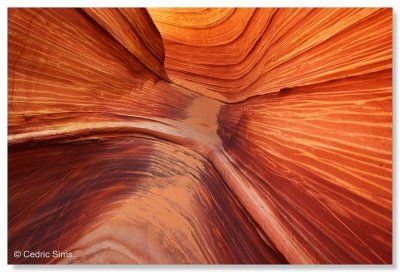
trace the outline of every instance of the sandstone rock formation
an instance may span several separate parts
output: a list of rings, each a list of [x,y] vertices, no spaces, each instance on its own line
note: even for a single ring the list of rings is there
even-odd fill
[[[306,263],[392,263],[392,9],[283,8],[273,9],[136,9],[132,8],[98,9],[12,9],[8,10],[8,197],[9,263]],[[18,258],[12,253],[16,251],[55,251],[72,252],[72,258]]]

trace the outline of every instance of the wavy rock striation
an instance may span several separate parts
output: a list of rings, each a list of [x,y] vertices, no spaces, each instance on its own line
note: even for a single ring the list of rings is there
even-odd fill
[[[115,9],[8,9],[8,135],[9,211],[8,215],[9,263],[281,263],[392,263],[392,9],[306,9],[232,9],[226,8],[204,9]],[[33,252],[54,250],[73,253],[70,258],[46,257],[36,258],[14,257],[15,250]]]

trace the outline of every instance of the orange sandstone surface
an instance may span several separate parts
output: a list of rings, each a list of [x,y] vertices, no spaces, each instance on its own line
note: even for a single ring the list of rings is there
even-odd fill
[[[176,264],[388,264],[392,263],[392,10],[373,8],[153,8],[145,9],[131,8],[85,9],[9,8],[8,16],[8,262],[14,264],[46,263],[73,264],[103,263]],[[68,252],[72,256],[60,258],[56,256],[30,258],[14,255],[17,250],[23,252]]]

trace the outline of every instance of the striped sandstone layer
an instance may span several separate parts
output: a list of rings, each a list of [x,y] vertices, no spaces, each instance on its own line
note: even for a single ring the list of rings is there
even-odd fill
[[[148,9],[123,9],[8,9],[8,59],[9,91],[8,95],[9,191],[9,263],[392,263],[392,9]],[[14,250],[72,252],[73,258],[14,258]]]

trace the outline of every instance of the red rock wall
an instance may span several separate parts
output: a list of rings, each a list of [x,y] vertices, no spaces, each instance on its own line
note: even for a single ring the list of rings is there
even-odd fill
[[[8,9],[8,91],[9,263],[392,263],[392,9],[156,9]],[[16,258],[12,253],[16,251],[58,250],[73,253],[73,258]]]

